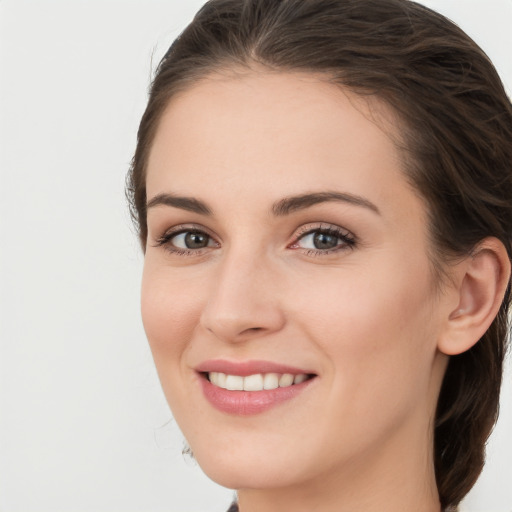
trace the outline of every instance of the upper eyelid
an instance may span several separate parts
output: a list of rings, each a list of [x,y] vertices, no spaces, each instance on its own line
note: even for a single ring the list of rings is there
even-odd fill
[[[166,237],[179,234],[185,232],[202,232],[215,239],[217,238],[209,229],[201,225],[192,223],[193,224],[180,224],[172,227],[165,230],[159,238]]]
[[[347,234],[352,235],[351,231],[338,225],[322,221],[310,222],[302,225],[298,228],[294,229],[290,236],[301,236],[311,231],[324,230],[328,231],[330,230]],[[198,231],[203,232],[214,238],[218,238],[218,236],[212,233],[210,229],[200,224],[190,223],[182,223],[167,229],[162,233],[162,237],[168,234],[177,234],[181,232],[192,231]]]
[[[303,236],[317,231],[324,231],[331,232],[334,234],[339,234],[343,236],[347,236],[351,238],[356,238],[354,234],[349,230],[338,225],[324,222],[317,223],[309,223],[302,226],[297,230],[294,231],[294,236],[296,240]]]

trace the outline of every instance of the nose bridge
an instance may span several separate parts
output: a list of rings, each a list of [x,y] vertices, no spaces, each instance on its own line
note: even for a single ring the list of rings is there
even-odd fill
[[[201,319],[202,326],[219,338],[228,341],[235,341],[272,332],[281,328],[284,320],[276,292],[276,283],[270,259],[264,253],[251,250],[248,246],[239,249],[233,248],[218,262],[217,274],[211,285],[207,303],[202,312]]]

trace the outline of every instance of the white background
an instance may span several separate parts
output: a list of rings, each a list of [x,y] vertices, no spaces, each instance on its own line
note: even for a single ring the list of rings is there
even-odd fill
[[[135,136],[153,66],[203,2],[199,0],[51,1],[0,0],[0,380],[0,512],[224,512],[233,494],[213,484],[181,452],[183,442],[162,395],[140,321],[138,296],[142,259],[130,222],[123,195],[124,177],[135,146]],[[430,0],[425,2],[458,22],[490,55],[511,91],[512,85],[512,0]],[[490,443],[488,467],[465,503],[465,510],[472,512],[512,512],[512,379],[509,371],[504,385],[501,418]]]

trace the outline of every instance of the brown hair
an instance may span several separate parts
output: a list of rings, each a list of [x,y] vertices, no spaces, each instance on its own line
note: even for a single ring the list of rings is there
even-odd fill
[[[324,75],[327,80],[362,95],[376,96],[392,107],[401,120],[405,169],[408,177],[428,206],[433,250],[432,262],[441,273],[451,257],[468,254],[486,236],[498,237],[512,258],[512,107],[496,71],[484,52],[459,28],[441,15],[409,0],[210,0],[199,11],[192,22],[175,41],[159,64],[151,89],[147,107],[140,124],[137,147],[128,177],[127,194],[144,249],[147,236],[145,174],[149,151],[161,116],[171,97],[213,72],[258,64],[277,71],[301,71]],[[472,487],[483,467],[485,444],[497,417],[508,326],[508,310],[511,299],[510,282],[504,301],[490,328],[475,346],[463,354],[451,357],[438,401],[434,437],[434,455],[437,484],[443,508],[455,507]]]

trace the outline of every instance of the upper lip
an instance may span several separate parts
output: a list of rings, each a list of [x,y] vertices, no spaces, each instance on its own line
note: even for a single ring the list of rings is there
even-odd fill
[[[257,374],[275,373],[284,374],[286,373],[295,375],[302,374],[313,374],[313,372],[303,369],[269,361],[260,360],[238,361],[232,361],[217,359],[201,362],[195,369],[199,373],[217,372],[230,375],[243,376],[247,376]]]

